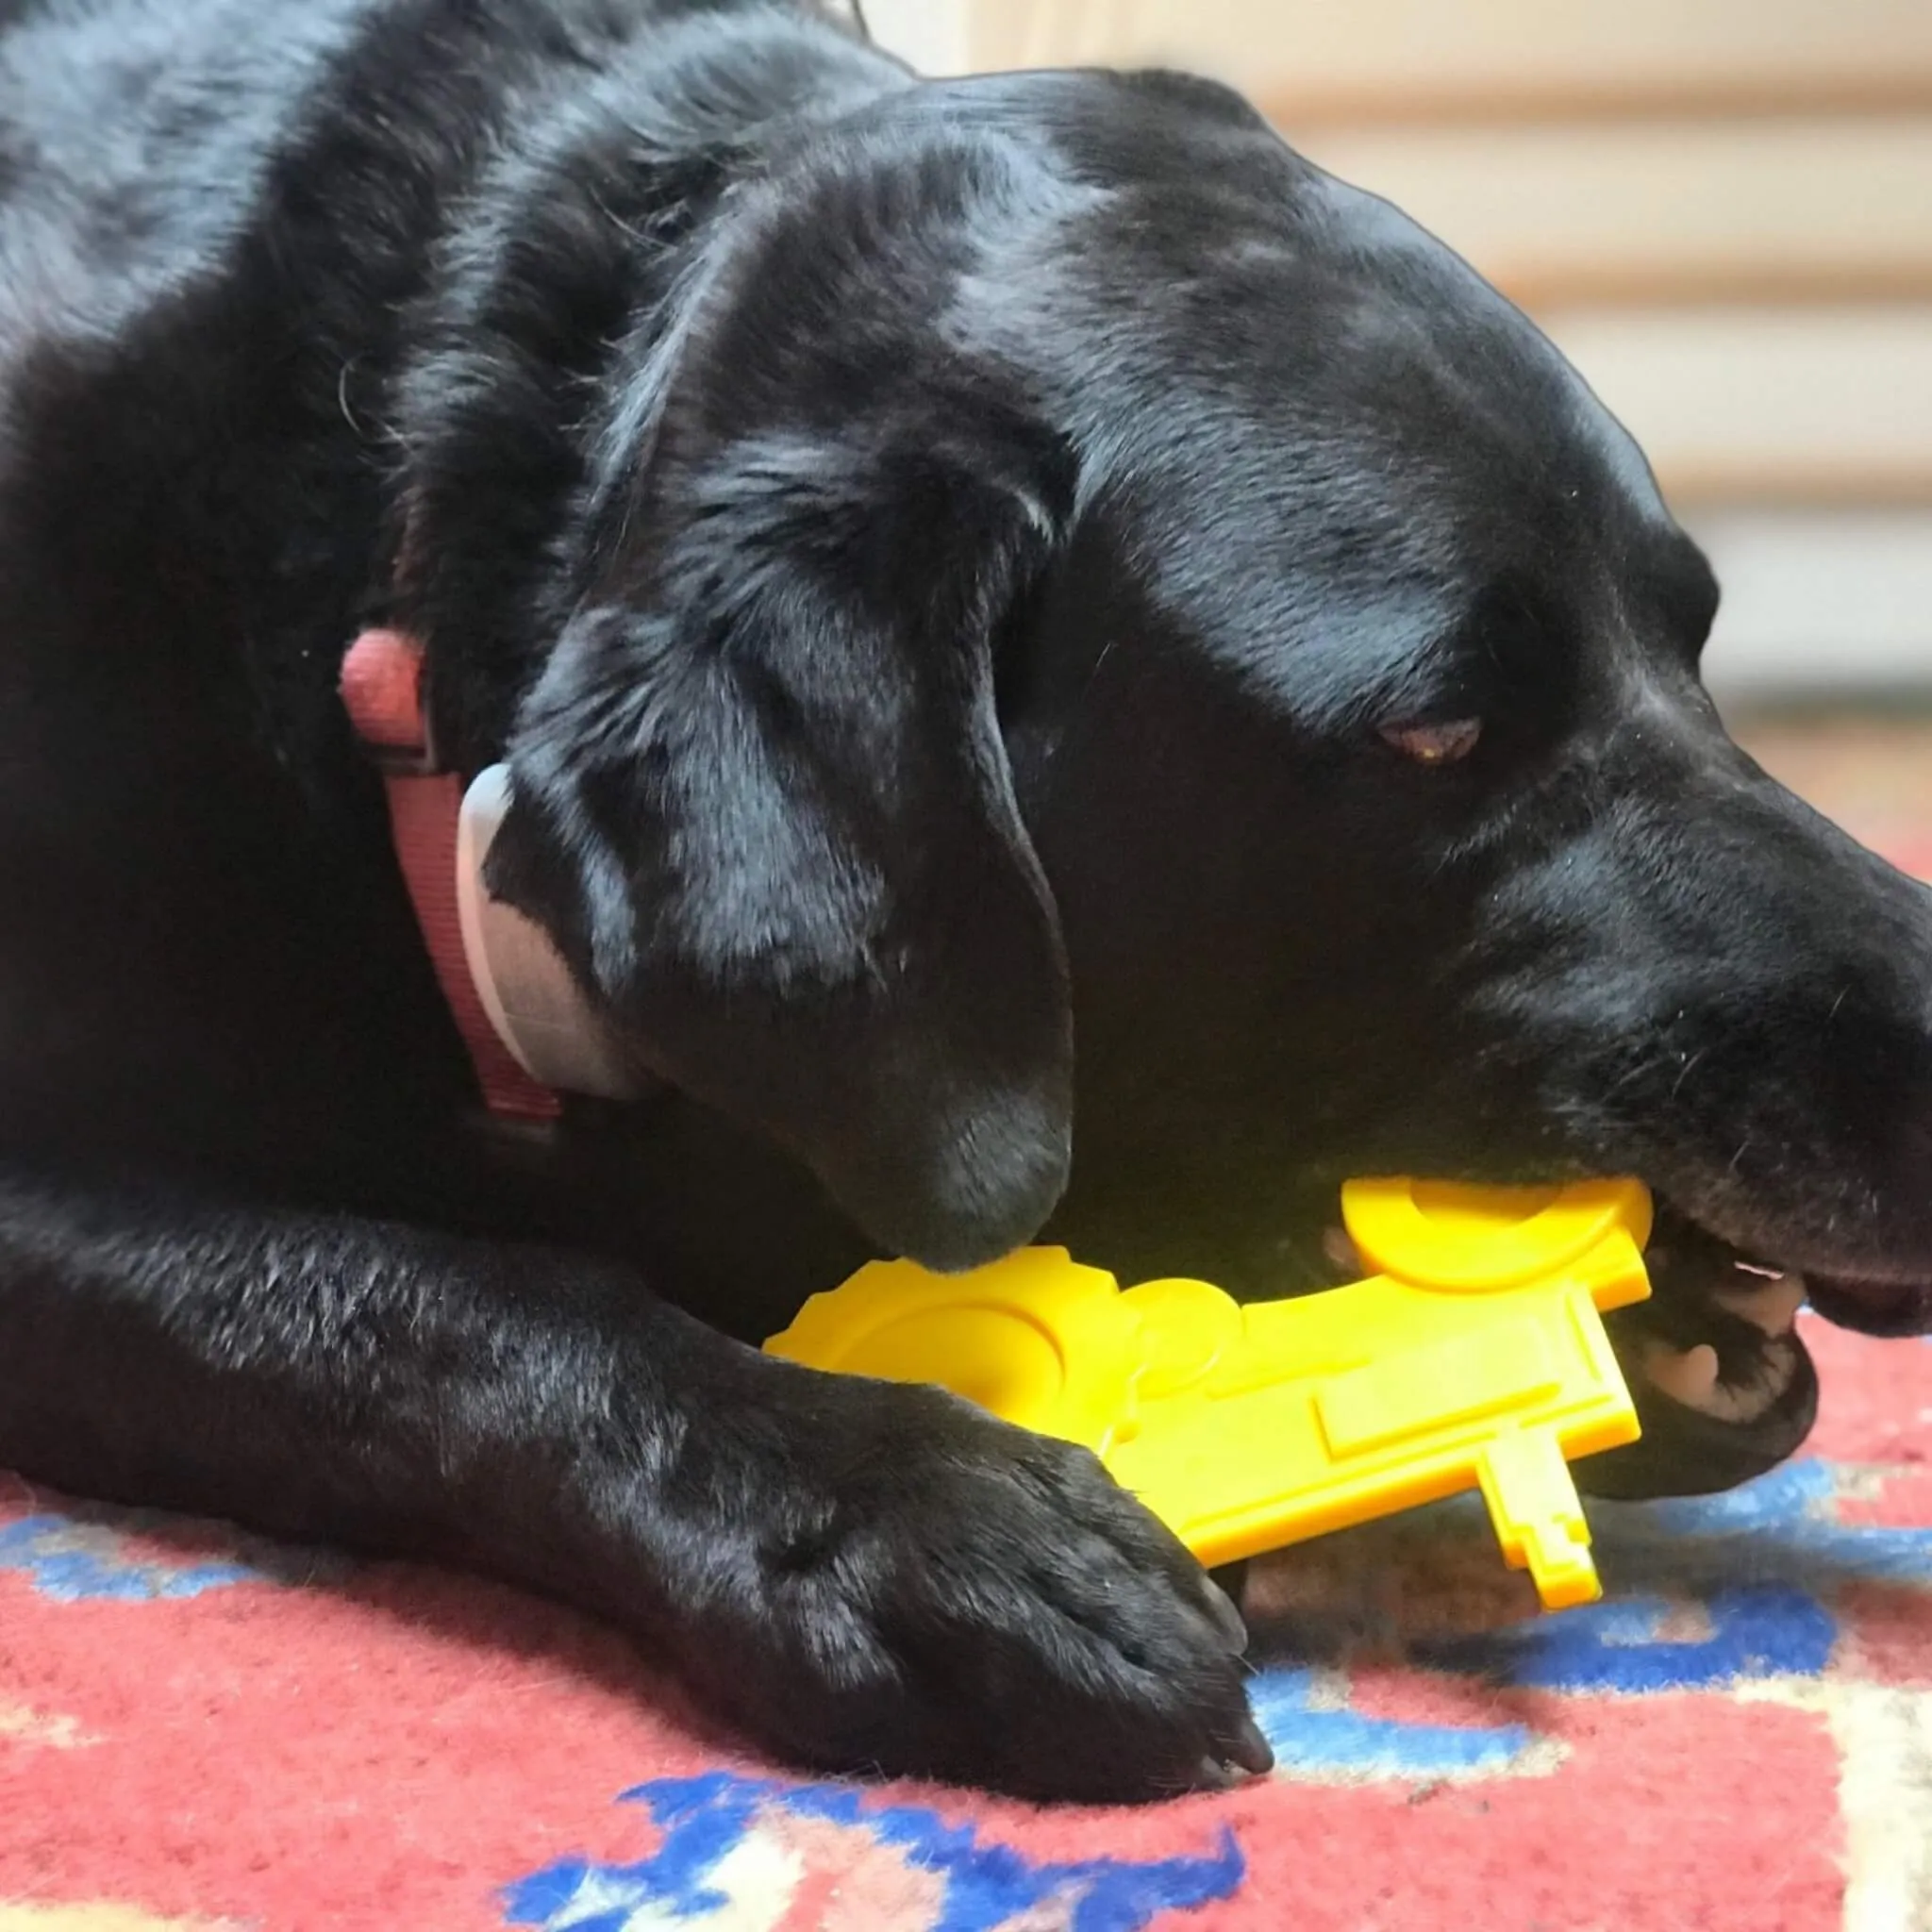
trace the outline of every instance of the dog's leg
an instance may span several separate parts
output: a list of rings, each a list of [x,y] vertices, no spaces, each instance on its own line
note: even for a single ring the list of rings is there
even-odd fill
[[[1191,1788],[1268,1761],[1244,1703],[1239,1619],[1184,1551],[1082,1452],[1011,1429],[937,1391],[815,1374],[737,1345],[652,1296],[627,1271],[554,1251],[492,1246],[374,1222],[189,1203],[162,1190],[91,1190],[0,1174],[0,1465],[77,1492],[230,1516],[273,1532],[465,1561],[600,1611],[638,1633],[718,1713],[782,1754],[818,1765],[936,1774],[1037,1794],[1121,1799]]]

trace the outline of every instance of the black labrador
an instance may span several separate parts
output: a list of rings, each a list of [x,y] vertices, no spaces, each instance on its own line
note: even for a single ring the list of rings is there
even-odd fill
[[[0,1464],[77,1492],[226,1514],[275,1532],[475,1564],[613,1617],[666,1659],[707,1708],[788,1757],[1095,1799],[1160,1794],[1263,1766],[1228,1602],[1094,1462],[925,1391],[815,1376],[746,1348],[868,1253],[970,1265],[1045,1232],[1134,1277],[1183,1268],[1259,1295],[1336,1279],[1335,1184],[1373,1170],[1517,1180],[1634,1171],[1660,1192],[1657,1301],[1622,1321],[1649,1435],[1589,1474],[1616,1493],[1721,1487],[1788,1455],[1808,1426],[1816,1379],[1750,1269],[1802,1271],[1826,1316],[1889,1333],[1932,1319],[1932,899],[1781,791],[1727,740],[1697,679],[1718,591],[1629,440],[1528,322],[1402,215],[1295,157],[1235,94],[1172,74],[1055,73],[927,85],[801,0],[0,0]],[[491,1127],[398,875],[378,769],[355,742],[337,687],[344,645],[378,622],[425,641],[435,741],[461,774],[508,758],[514,790],[488,881],[552,935],[639,1094],[577,1098],[543,1131]]]

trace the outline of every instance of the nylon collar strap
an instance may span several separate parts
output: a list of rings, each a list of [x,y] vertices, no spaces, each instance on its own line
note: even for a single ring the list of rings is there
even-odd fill
[[[424,702],[424,654],[419,642],[400,632],[381,628],[366,631],[352,644],[341,664],[341,691],[354,729],[382,772],[395,852],[438,981],[468,1051],[484,1101],[493,1115],[527,1121],[552,1121],[562,1111],[558,1092],[535,1078],[508,1043],[484,999],[489,974],[476,972],[466,941],[458,854],[465,786],[459,774],[442,768],[435,753]]]

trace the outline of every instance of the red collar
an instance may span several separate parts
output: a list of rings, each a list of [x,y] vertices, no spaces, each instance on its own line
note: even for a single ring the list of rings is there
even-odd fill
[[[424,654],[419,642],[394,630],[372,629],[359,636],[343,658],[340,687],[353,727],[383,771],[394,846],[438,980],[472,1060],[483,1099],[494,1115],[546,1122],[561,1112],[559,1094],[532,1077],[493,1022],[479,991],[479,976],[468,953],[458,897],[458,829],[464,789],[462,776],[441,766],[432,744],[423,700]]]

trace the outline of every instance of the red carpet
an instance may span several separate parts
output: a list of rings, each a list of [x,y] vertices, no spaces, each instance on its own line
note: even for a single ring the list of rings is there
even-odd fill
[[[604,1932],[910,1928],[910,1932],[1108,1932],[1179,1924],[1307,1932],[1924,1932],[1932,1907],[1932,1344],[1863,1342],[1808,1324],[1827,1393],[1814,1455],[1740,1492],[1705,1503],[1594,1510],[1608,1602],[1553,1619],[1529,1618],[1523,1583],[1500,1569],[1480,1513],[1456,1507],[1291,1552],[1258,1577],[1256,1703],[1282,1761],[1276,1776],[1235,1794],[1137,1812],[1042,1811],[924,1789],[813,1785],[733,1755],[685,1724],[675,1700],[618,1641],[564,1612],[469,1580],[262,1546],[220,1529],[91,1510],[0,1478],[0,1930],[185,1926],[473,1928],[521,1924]]]

